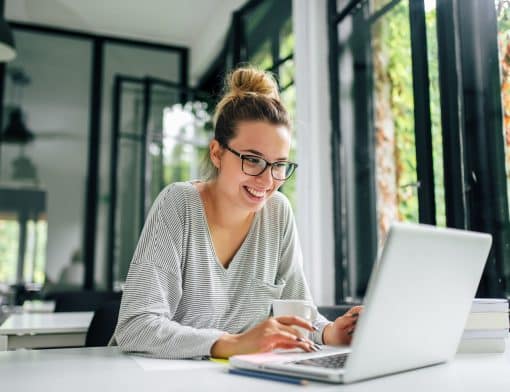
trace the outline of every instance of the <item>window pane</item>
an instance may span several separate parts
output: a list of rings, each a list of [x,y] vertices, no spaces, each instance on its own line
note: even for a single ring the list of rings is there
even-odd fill
[[[250,64],[260,69],[268,69],[272,67],[273,62],[271,52],[271,44],[269,40],[267,40],[258,48],[256,52],[255,51],[249,60]]]
[[[372,39],[375,97],[376,169],[378,200],[377,204],[379,227],[379,238],[384,238],[392,220],[418,222],[418,206],[413,104],[412,70],[408,2],[401,2],[372,25]],[[386,2],[374,1],[376,9]]]
[[[279,73],[280,85],[282,89],[284,89],[288,86],[294,83],[294,77],[295,71],[294,60],[290,59],[286,61],[279,67]]]
[[[24,242],[24,264],[18,274],[18,279],[43,283],[45,271],[47,284],[59,283],[60,273],[71,260],[74,253],[82,251],[86,175],[88,156],[88,148],[91,47],[90,41],[49,34],[44,34],[15,29],[14,32],[18,56],[6,65],[4,120],[4,129],[11,121],[17,109],[21,113],[24,123],[33,136],[32,141],[25,143],[20,139],[2,144],[0,181],[15,184],[16,189],[37,190],[44,194],[47,219],[37,219],[33,217],[17,218],[19,224],[26,228],[17,240]],[[24,209],[31,209],[37,201],[33,197]]]
[[[294,35],[292,29],[292,20],[290,17],[284,24],[280,34],[280,51],[279,55],[280,59],[283,59],[292,54],[293,54],[295,44],[294,39]]]
[[[16,282],[16,275],[18,255],[19,225],[15,215],[10,219],[4,214],[0,219],[0,282],[11,284]]]
[[[436,11],[436,0],[426,0],[425,3],[427,39],[427,47],[429,78],[430,110],[431,115],[433,159],[435,204],[436,210],[436,225],[446,227],[445,195],[444,184],[443,158],[442,137],[441,112],[439,89],[439,74],[438,51],[437,34]]]
[[[163,114],[164,121],[163,132],[163,165],[165,181],[168,183],[193,179],[197,179],[201,177],[202,165],[208,155],[208,143],[212,135],[209,130],[211,118],[207,111],[207,105],[200,102],[189,102],[184,105],[178,104],[166,107]]]
[[[296,180],[299,175],[299,166],[298,168],[291,177],[292,178],[288,179],[280,189],[288,198],[293,208],[295,215],[298,207],[296,200],[297,197],[296,192]],[[281,98],[288,111],[290,115],[292,120],[295,118],[296,98],[296,93],[294,84],[288,86],[285,90],[281,92]],[[298,146],[296,142],[297,138],[293,135],[289,159],[291,161],[296,162],[297,156],[297,152]],[[293,129],[296,129],[295,124],[293,124]]]
[[[95,280],[98,287],[106,287],[106,279],[107,261],[105,255],[107,251],[106,241],[108,226],[110,187],[110,157],[112,133],[112,102],[114,78],[118,75],[137,78],[152,77],[179,83],[180,67],[180,56],[178,52],[153,49],[139,46],[113,43],[106,43],[104,47],[104,62],[101,123],[101,153],[98,215],[96,241],[96,273]],[[122,204],[117,206],[116,239],[114,265],[114,279],[121,281],[125,275],[140,233],[140,168],[142,151],[136,138],[124,138],[120,144],[118,168],[119,184],[117,191],[118,202],[123,199]],[[141,83],[129,83],[121,96],[121,132],[131,133],[139,136],[143,129],[143,95]],[[151,106],[149,128],[155,129],[161,122],[152,110],[156,111],[159,104],[157,93],[152,93],[151,99],[155,104]],[[119,219],[134,224],[129,228],[121,228]],[[147,192],[152,196],[155,191],[149,181]],[[151,169],[154,160],[150,159],[147,169]],[[122,192],[131,192],[133,195],[123,195]],[[118,217],[120,211],[127,216]],[[154,177],[161,177],[155,171]],[[134,171],[129,175],[129,168]],[[118,243],[122,238],[122,246]]]
[[[505,144],[505,156],[507,183],[507,196],[510,201],[510,2],[503,0],[495,0],[498,22],[498,35],[499,57],[500,70],[501,90],[501,95],[503,119],[503,128]],[[505,271],[507,292],[510,285],[510,265],[503,265],[503,271]]]
[[[164,181],[163,168],[163,134],[164,114],[165,110],[180,101],[180,92],[178,89],[158,84],[151,84],[151,100],[148,129],[149,135],[149,166],[147,172],[149,174],[146,180],[149,188],[149,203],[151,206],[160,192],[169,182]],[[170,182],[187,180],[191,177],[185,177]]]
[[[499,54],[500,67],[501,87],[501,93],[503,117],[503,123],[505,146],[507,186],[508,197],[510,201],[510,3],[503,0],[496,0],[495,3],[498,14],[498,32]]]

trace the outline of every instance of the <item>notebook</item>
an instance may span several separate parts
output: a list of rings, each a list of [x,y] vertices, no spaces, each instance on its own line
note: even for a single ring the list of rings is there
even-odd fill
[[[442,363],[452,359],[456,352],[491,245],[492,239],[488,234],[423,225],[398,223],[391,226],[378,262],[374,264],[364,302],[365,308],[359,319],[350,347],[332,347],[324,346],[321,352],[313,353],[278,351],[268,353],[234,356],[229,359],[232,367],[294,376],[302,378],[338,383],[348,383]]]

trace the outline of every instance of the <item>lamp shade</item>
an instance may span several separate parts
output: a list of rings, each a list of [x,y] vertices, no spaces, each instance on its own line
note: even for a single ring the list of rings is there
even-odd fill
[[[6,143],[10,143],[25,144],[33,140],[34,134],[29,130],[27,128],[23,121],[23,114],[20,108],[14,108],[9,115],[9,120],[7,125],[2,135],[0,135],[0,141]]]
[[[9,26],[6,21],[2,18],[0,18],[0,62],[6,62],[11,60],[15,58],[16,54],[14,40],[12,32]]]

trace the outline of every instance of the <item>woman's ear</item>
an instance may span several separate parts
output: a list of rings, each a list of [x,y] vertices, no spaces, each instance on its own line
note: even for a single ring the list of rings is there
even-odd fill
[[[223,149],[219,142],[215,139],[212,139],[209,145],[209,153],[211,161],[215,167],[219,170],[221,167],[221,157],[223,153]]]

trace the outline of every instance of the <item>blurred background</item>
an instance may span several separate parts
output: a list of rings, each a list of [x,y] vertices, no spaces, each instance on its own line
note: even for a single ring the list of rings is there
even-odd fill
[[[1,0],[0,43],[7,47],[0,70],[0,304],[20,304],[26,299],[42,299],[57,291],[120,291],[146,215],[158,192],[169,183],[201,177],[201,167],[212,133],[211,116],[222,89],[225,73],[244,63],[273,72],[295,124],[291,158],[300,164],[297,174],[281,188],[294,207],[311,288],[318,304],[336,304],[362,301],[370,273],[391,221],[398,220],[492,232],[494,244],[478,295],[507,297],[510,285],[510,232],[508,202],[510,159],[510,4],[507,0],[376,0],[186,0],[108,0]]]

